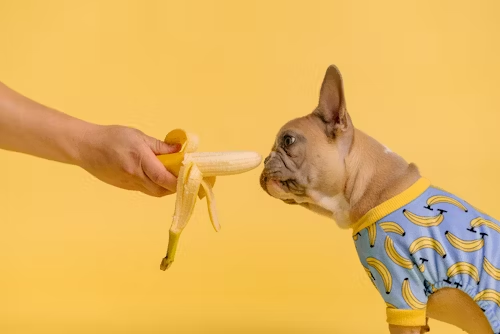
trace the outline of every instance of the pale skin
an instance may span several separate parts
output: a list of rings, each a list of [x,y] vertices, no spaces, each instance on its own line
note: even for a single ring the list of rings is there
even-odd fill
[[[78,166],[107,184],[128,190],[139,191],[150,196],[161,197],[175,193],[177,179],[161,164],[155,155],[175,153],[181,148],[177,145],[169,145],[160,140],[149,136],[137,129],[118,125],[100,125],[87,122],[41,104],[26,97],[0,82],[0,149],[21,153],[57,162]]]
[[[333,219],[341,229],[349,229],[368,211],[411,186],[421,176],[416,164],[406,162],[402,157],[391,151],[372,137],[355,128],[346,108],[341,75],[334,65],[327,70],[321,89],[318,107],[310,114],[287,122],[278,132],[270,154],[265,160],[265,167],[260,178],[261,187],[271,196],[288,204],[300,205],[309,210]],[[491,328],[482,311],[469,296],[457,289],[444,288],[430,296],[427,305],[426,316],[454,325],[471,334],[492,334]],[[429,326],[425,324],[421,326],[401,326],[389,325],[389,333],[394,334],[421,334],[429,331]]]

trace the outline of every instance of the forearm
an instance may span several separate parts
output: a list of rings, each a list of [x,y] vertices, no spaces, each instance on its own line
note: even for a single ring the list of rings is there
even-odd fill
[[[0,148],[27,154],[64,163],[77,164],[79,159],[79,148],[87,130],[94,125],[42,105],[17,93],[0,82]]]

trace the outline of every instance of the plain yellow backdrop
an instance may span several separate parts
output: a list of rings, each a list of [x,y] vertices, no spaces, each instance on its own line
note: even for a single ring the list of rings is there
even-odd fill
[[[162,140],[169,130],[180,127],[200,135],[200,151],[255,150],[266,156],[279,127],[289,119],[307,114],[315,107],[326,66],[336,64],[344,75],[347,105],[355,124],[410,161],[416,162],[425,176],[491,214],[500,217],[498,164],[500,160],[499,135],[499,1],[220,1],[0,0],[0,81],[42,103],[93,123],[130,125]],[[370,283],[358,261],[349,231],[339,230],[333,221],[272,199],[260,189],[258,179],[262,166],[246,174],[218,178],[215,189],[222,230],[217,234],[210,225],[205,201],[198,202],[193,218],[182,235],[175,263],[166,273],[158,266],[165,253],[175,196],[158,199],[112,187],[98,181],[79,168],[4,151],[0,153],[0,334],[155,333],[288,333],[292,334],[355,333],[387,333],[384,303]],[[458,329],[433,321],[432,333],[463,333]]]

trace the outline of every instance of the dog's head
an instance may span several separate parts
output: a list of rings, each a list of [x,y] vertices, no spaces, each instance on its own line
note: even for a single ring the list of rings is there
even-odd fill
[[[327,70],[320,91],[319,104],[312,112],[302,117],[288,121],[278,132],[270,154],[265,159],[265,166],[260,177],[261,187],[271,196],[289,204],[300,204],[310,209],[311,205],[324,208],[337,205],[343,201],[330,201],[336,197],[342,197],[346,181],[346,171],[345,160],[348,154],[352,143],[354,130],[350,117],[347,113],[341,74],[336,66],[332,65]],[[326,211],[335,211],[334,207]],[[328,200],[332,203],[323,203]]]

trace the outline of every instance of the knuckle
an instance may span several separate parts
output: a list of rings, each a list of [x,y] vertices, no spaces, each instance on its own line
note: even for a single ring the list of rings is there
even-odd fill
[[[125,164],[123,165],[122,166],[122,171],[126,174],[130,176],[135,175],[135,167],[133,165],[129,164]]]
[[[134,161],[134,163],[138,163],[142,158],[142,153],[136,150],[132,150],[129,152],[129,156],[132,161]]]
[[[153,196],[158,197],[162,197],[166,195],[167,193],[167,191],[163,189],[159,188],[155,188],[152,192]]]
[[[154,144],[154,148],[156,152],[160,152],[160,151],[162,147],[162,142],[160,140],[156,139],[155,138]]]
[[[156,171],[151,174],[151,177],[152,181],[160,185],[166,184],[165,183],[166,179],[164,173],[159,172],[161,171]]]

